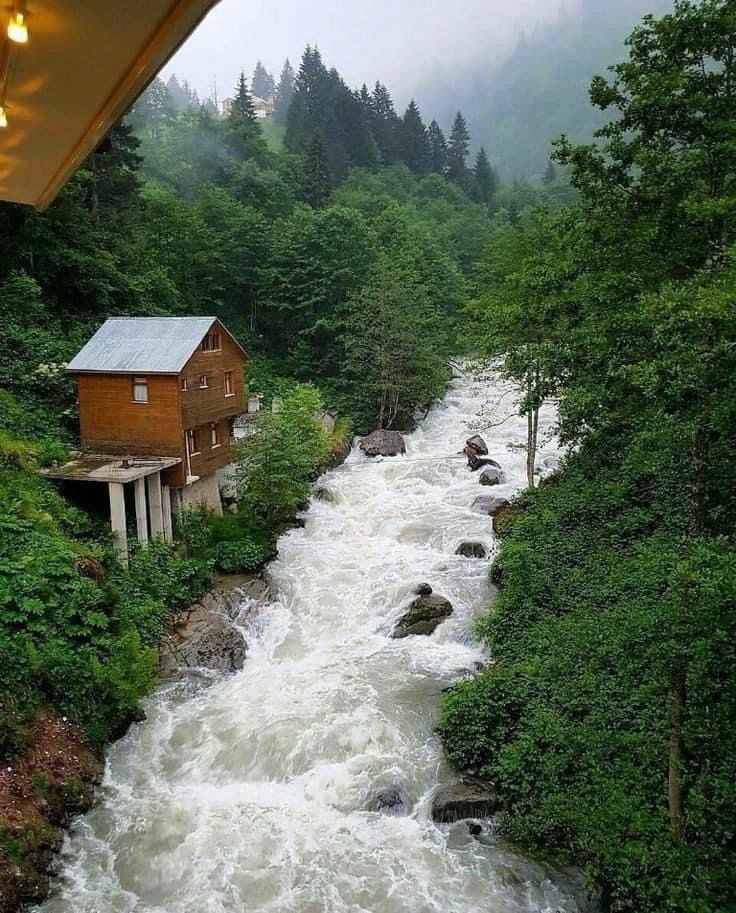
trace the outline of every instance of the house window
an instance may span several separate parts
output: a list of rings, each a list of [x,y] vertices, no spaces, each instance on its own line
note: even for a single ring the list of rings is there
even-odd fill
[[[225,396],[234,396],[233,371],[224,371],[224,390]]]
[[[213,352],[221,350],[221,338],[220,333],[216,332],[208,333],[204,338],[202,342],[202,350],[206,352]]]
[[[181,381],[181,389],[183,392],[187,392],[189,388],[188,385],[188,379],[184,376]]]
[[[187,430],[186,433],[187,449],[190,456],[194,456],[200,452],[197,448],[197,439],[196,430]]]
[[[148,403],[148,390],[147,379],[144,377],[133,377],[133,385],[132,389],[133,401],[139,403]]]
[[[219,432],[218,425],[215,423],[210,424],[211,443],[211,447],[214,448],[219,447],[221,443],[219,436]]]
[[[208,386],[208,376],[205,374],[199,376],[199,387],[202,388],[207,388]]]

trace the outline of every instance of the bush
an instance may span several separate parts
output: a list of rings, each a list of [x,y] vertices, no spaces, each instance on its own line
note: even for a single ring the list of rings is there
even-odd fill
[[[245,539],[240,541],[226,542],[219,543],[214,549],[214,554],[216,566],[222,573],[249,573],[258,570],[263,563],[267,556],[264,549],[252,540]]]

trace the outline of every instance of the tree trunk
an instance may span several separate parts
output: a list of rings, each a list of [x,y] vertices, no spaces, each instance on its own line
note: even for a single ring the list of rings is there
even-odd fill
[[[683,740],[683,726],[686,698],[685,668],[680,667],[674,670],[670,695],[670,733],[668,787],[668,795],[670,826],[672,840],[677,845],[683,844],[685,835],[685,824],[682,783],[682,764],[684,755]]]

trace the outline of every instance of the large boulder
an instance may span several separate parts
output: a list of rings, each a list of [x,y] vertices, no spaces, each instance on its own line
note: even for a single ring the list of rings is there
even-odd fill
[[[479,482],[481,485],[490,486],[501,484],[505,481],[505,475],[501,469],[494,465],[487,465],[480,474],[479,478]]]
[[[455,554],[465,557],[483,559],[487,557],[487,552],[486,548],[481,542],[473,541],[464,541],[457,547]]]
[[[473,450],[477,455],[484,456],[488,455],[488,448],[483,438],[476,434],[470,437],[466,442],[466,448]]]
[[[496,791],[491,785],[472,778],[463,778],[438,789],[433,799],[432,808],[432,818],[439,823],[449,823],[468,818],[485,818],[490,817],[498,810],[498,797]]]
[[[471,509],[474,513],[478,513],[493,517],[501,510],[511,505],[507,499],[490,495],[480,495],[472,502]]]
[[[500,464],[495,460],[489,457],[480,455],[474,450],[466,446],[463,451],[468,460],[468,465],[471,471],[476,471],[484,467],[489,466],[501,469]]]
[[[360,449],[367,455],[371,457],[379,456],[394,456],[406,453],[406,448],[404,439],[400,432],[387,430],[378,430],[369,434],[361,440]]]
[[[175,676],[187,669],[204,668],[221,672],[233,672],[242,668],[247,653],[247,645],[236,622],[243,622],[256,603],[264,598],[268,588],[260,578],[253,578],[248,585],[218,588],[206,594],[184,611],[177,614],[169,630],[162,641],[159,652],[161,674],[165,677]]]
[[[379,788],[373,791],[368,798],[367,807],[369,811],[380,812],[395,816],[407,814],[408,810],[408,799],[402,787],[398,784]]]
[[[418,596],[410,605],[408,610],[397,624],[392,636],[397,639],[413,635],[430,635],[448,617],[453,613],[453,605],[445,598],[436,594]]]

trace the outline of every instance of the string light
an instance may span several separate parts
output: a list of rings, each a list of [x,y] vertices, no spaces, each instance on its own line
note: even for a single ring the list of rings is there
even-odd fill
[[[11,16],[7,29],[8,38],[12,41],[19,44],[26,44],[28,41],[28,29],[25,21],[24,4],[19,3]]]

